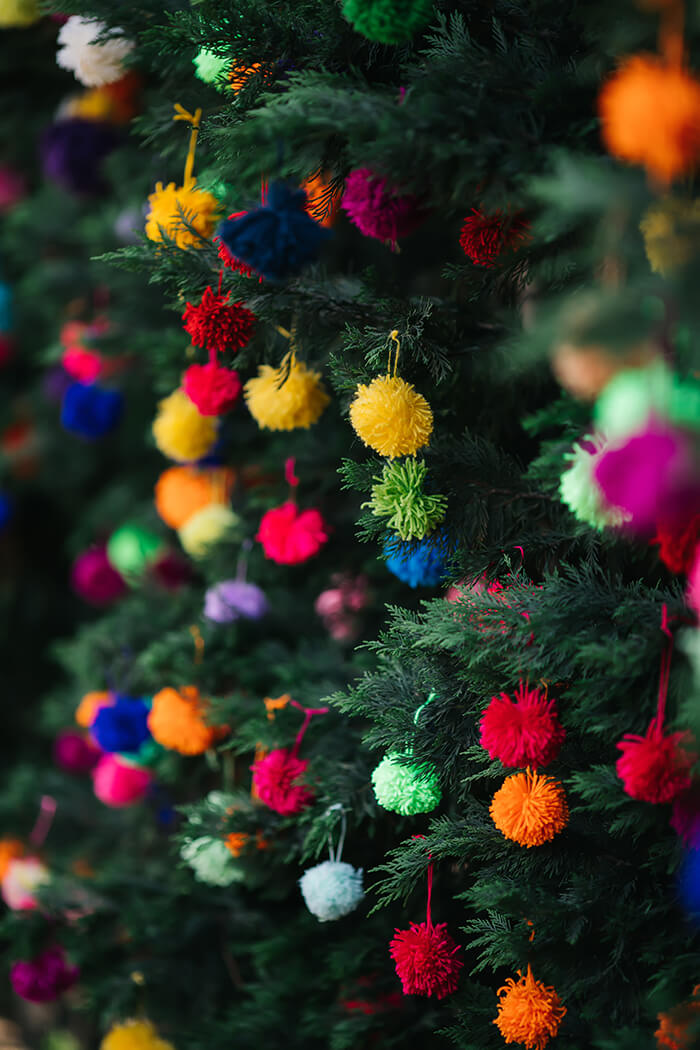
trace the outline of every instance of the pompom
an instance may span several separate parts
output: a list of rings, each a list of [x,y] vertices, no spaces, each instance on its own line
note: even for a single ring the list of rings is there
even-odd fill
[[[202,47],[193,60],[195,67],[195,74],[202,82],[213,85],[219,89],[227,87],[228,74],[231,67],[231,59],[223,57],[215,52]]]
[[[102,40],[97,40],[107,29],[105,23],[73,14],[61,28],[58,35],[59,48],[56,57],[58,65],[74,74],[79,81],[87,87],[97,87],[109,84],[122,78],[126,72],[123,61],[133,48],[133,43],[125,37],[120,30],[110,30],[110,35]]]
[[[407,41],[430,21],[434,9],[433,0],[343,0],[343,15],[352,24],[354,29],[370,40],[385,44],[397,44]]]
[[[619,352],[611,353],[603,347],[592,343],[588,345],[579,345],[565,339],[554,346],[551,361],[552,372],[560,385],[577,399],[587,401],[595,400],[602,392],[610,381],[623,369],[646,364],[655,355],[649,343],[641,342],[623,353]]]
[[[661,419],[669,418],[674,382],[673,374],[663,359],[657,357],[644,367],[630,367],[618,372],[607,384],[594,405],[594,418],[598,429],[612,442],[631,435],[643,429],[652,416]]]
[[[103,362],[101,355],[95,351],[79,346],[73,346],[64,350],[61,359],[62,366],[72,378],[82,383],[89,384],[94,382],[99,376],[102,370]]]
[[[326,228],[332,227],[340,205],[339,195],[333,190],[331,182],[324,173],[320,172],[305,179],[301,187],[306,192],[306,210],[312,218]]]
[[[148,198],[150,206],[145,227],[145,235],[157,244],[167,240],[173,241],[179,249],[203,247],[203,242],[211,238],[220,216],[220,204],[212,194],[198,187],[193,180],[180,187],[171,182],[165,186],[158,182],[154,192]]]
[[[316,793],[303,780],[309,764],[307,760],[298,759],[289,749],[275,749],[256,761],[251,768],[253,774],[252,785],[257,797],[272,810],[284,816],[296,815],[311,805]]]
[[[447,931],[447,924],[411,923],[409,930],[396,930],[390,945],[390,954],[396,965],[396,971],[401,982],[404,995],[436,996],[439,1000],[456,991],[459,980],[459,972],[464,964],[460,948]]]
[[[91,725],[91,735],[102,750],[107,753],[136,754],[143,743],[150,739],[150,732],[147,724],[149,708],[143,700],[117,694],[113,704],[99,708]]]
[[[240,218],[224,220],[219,227],[219,237],[233,257],[246,263],[268,280],[281,281],[294,275],[316,258],[322,242],[330,236],[329,232],[313,220],[306,212],[306,193],[301,189],[293,189],[281,181],[270,183],[266,204],[245,213]]]
[[[3,0],[0,4],[0,28],[21,28],[31,25],[41,17],[41,12],[38,6],[37,0]]]
[[[389,374],[376,377],[369,385],[359,384],[350,408],[350,421],[353,428],[364,444],[380,454],[389,458],[412,455],[428,444],[433,428],[433,415],[429,403],[412,385],[401,378]]]
[[[36,893],[51,880],[49,870],[37,856],[18,857],[9,861],[1,883],[3,900],[8,907],[13,910],[34,910],[38,905]]]
[[[89,439],[95,439],[105,435],[114,429],[120,422],[123,411],[123,396],[119,391],[103,389],[93,384],[72,383],[66,390],[61,407],[61,423],[67,431]]]
[[[227,506],[217,503],[213,503],[203,508],[190,518],[178,531],[178,537],[183,548],[191,557],[200,558],[208,554],[213,546],[231,537],[236,528],[240,523],[240,518]]]
[[[153,1024],[147,1020],[129,1020],[123,1023],[113,1025],[100,1044],[100,1050],[174,1050],[173,1044],[160,1038]]]
[[[85,694],[82,698],[75,712],[74,717],[77,724],[84,728],[89,728],[94,720],[100,708],[106,706],[113,704],[115,700],[114,694],[106,691],[92,691]]]
[[[691,786],[690,771],[697,757],[683,746],[689,743],[689,734],[681,732],[665,734],[655,717],[651,722],[644,736],[627,733],[617,745],[622,754],[616,764],[617,773],[622,781],[625,792],[635,799],[652,803],[665,803],[671,801]]]
[[[361,168],[350,172],[346,180],[341,205],[350,219],[363,235],[380,240],[394,247],[399,239],[412,233],[420,224],[425,216],[416,197],[410,194],[401,193],[392,183],[367,168]]]
[[[180,853],[181,858],[191,867],[197,880],[211,886],[225,887],[243,879],[243,871],[234,861],[233,857],[223,840],[209,836],[203,836],[186,842],[182,847]]]
[[[372,773],[372,780],[375,796],[379,805],[390,811],[410,816],[425,812],[429,812],[436,808],[441,799],[441,789],[435,769],[431,766],[409,766],[400,762],[397,755],[389,754],[379,764]]]
[[[0,839],[0,881],[4,878],[7,873],[11,861],[23,857],[26,851],[24,845],[21,840],[7,837]]]
[[[44,1003],[52,1001],[76,983],[80,974],[79,967],[68,964],[63,949],[58,944],[48,948],[31,960],[21,960],[13,963],[10,970],[10,979],[14,992],[22,998],[32,1003]]]
[[[677,197],[669,197],[650,205],[639,224],[644,238],[644,245],[651,270],[665,276],[685,265],[694,257],[697,243],[700,238],[700,200],[688,200]]]
[[[160,401],[156,418],[152,426],[153,435],[158,449],[166,456],[176,461],[186,463],[198,460],[206,456],[215,445],[218,437],[218,424],[215,418],[202,415],[183,390],[177,389],[171,395]]]
[[[107,543],[106,553],[111,565],[126,579],[140,577],[163,550],[163,541],[158,535],[136,524],[126,524],[113,532]]]
[[[222,581],[207,589],[205,597],[204,615],[206,619],[220,624],[234,622],[240,618],[258,620],[265,616],[269,610],[269,603],[263,591],[254,584],[242,580],[232,579]]]
[[[100,750],[92,744],[86,735],[75,730],[69,729],[61,731],[54,740],[53,751],[54,763],[66,772],[77,775],[90,772],[98,762],[101,756]]]
[[[657,523],[657,533],[651,543],[659,545],[659,557],[671,572],[678,574],[686,574],[690,573],[694,563],[697,548],[700,543],[700,513],[696,513],[687,520],[683,521],[661,521]]]
[[[442,582],[447,572],[446,559],[447,554],[445,541],[436,543],[430,538],[418,542],[410,548],[399,544],[386,544],[384,551],[386,558],[386,566],[393,574],[413,588],[420,586],[437,586]]]
[[[548,987],[535,979],[529,965],[525,975],[518,971],[519,981],[509,978],[504,986],[499,990],[498,1015],[494,1021],[506,1043],[522,1043],[528,1050],[544,1050],[549,1040],[556,1035],[567,1010],[553,987]]]
[[[309,911],[321,922],[336,920],[354,911],[364,897],[362,869],[356,869],[346,862],[327,860],[305,871],[299,881],[303,898]]]
[[[492,269],[498,257],[507,250],[515,247],[526,239],[526,224],[523,220],[516,218],[509,219],[499,212],[487,215],[473,208],[471,214],[464,219],[460,235],[460,245],[464,253],[474,265]]]
[[[156,559],[149,568],[150,577],[166,590],[177,591],[192,580],[192,566],[183,558],[179,552],[172,550],[167,550]]]
[[[214,238],[214,242],[217,246],[218,255],[221,262],[224,267],[238,273],[242,276],[251,277],[256,275],[252,267],[233,256],[218,234]],[[236,220],[247,214],[245,211],[231,213],[228,217],[228,220]],[[264,280],[260,276],[259,281]]]
[[[700,786],[696,783],[675,797],[672,806],[670,825],[682,841],[685,847],[689,849],[700,849]]]
[[[205,291],[199,304],[187,303],[183,316],[183,326],[190,336],[194,345],[220,353],[227,351],[235,352],[243,348],[249,341],[255,329],[257,317],[240,302],[229,303],[230,293],[223,295],[215,293],[209,285]]]
[[[267,511],[261,520],[256,539],[262,545],[266,558],[274,561],[279,564],[291,565],[301,563],[316,555],[329,538],[329,529],[318,509],[308,509],[300,512],[293,502],[289,501],[280,506]]]
[[[169,468],[161,474],[156,484],[154,492],[156,510],[163,521],[173,529],[178,529],[200,510],[212,503],[228,504],[236,477],[235,472],[229,468],[206,469],[178,466]]]
[[[110,84],[89,90],[76,98],[69,100],[65,108],[66,115],[92,120],[102,120],[117,124],[128,124],[138,113],[138,96],[143,82],[138,73],[131,71]]]
[[[691,1050],[696,1040],[689,1029],[692,1024],[695,1029],[700,1011],[700,986],[696,986],[693,990],[693,998],[674,1007],[666,1013],[659,1013],[657,1017],[659,1025],[655,1032],[657,1047],[661,1050]]]
[[[92,547],[78,555],[71,568],[71,584],[76,593],[84,600],[98,607],[110,605],[124,595],[127,589],[125,581],[109,562],[105,547]]]
[[[119,808],[138,803],[145,797],[152,782],[152,775],[149,770],[127,762],[112,753],[102,757],[93,772],[93,789],[97,798],[110,807]]]
[[[559,487],[561,499],[578,520],[601,531],[606,527],[618,527],[630,518],[626,512],[608,504],[595,478],[595,468],[609,444],[599,435],[587,435],[582,442],[575,442],[572,451],[563,456],[571,464],[562,474]]]
[[[209,749],[224,730],[207,725],[205,719],[207,708],[195,686],[184,686],[178,690],[168,687],[157,692],[153,698],[151,710],[148,717],[148,727],[154,739],[164,747],[184,755],[199,755]]]
[[[384,465],[382,476],[372,479],[377,483],[372,486],[371,500],[362,506],[370,508],[375,516],[388,517],[387,527],[395,529],[402,540],[422,539],[444,519],[447,507],[447,498],[441,495],[427,495],[424,490],[426,467],[425,462],[410,458],[405,460]]]
[[[186,395],[202,416],[217,416],[228,412],[235,404],[241,394],[242,386],[237,372],[220,366],[213,362],[209,362],[203,365],[197,364],[190,365],[184,373],[182,386]]]
[[[674,68],[654,55],[635,55],[625,60],[616,73],[611,76],[601,89],[598,105],[604,143],[612,154],[622,160],[643,166],[649,174],[663,182],[668,182],[677,176],[692,173],[700,159],[700,82],[682,68]]]
[[[278,368],[267,365],[259,366],[258,375],[245,383],[245,399],[252,416],[260,427],[274,431],[291,430],[298,428],[307,429],[319,419],[330,399],[321,381],[320,373],[308,368],[303,362],[298,361],[293,353],[289,352],[283,358]]]
[[[498,759],[506,766],[522,767],[527,766],[544,767],[557,757],[565,737],[565,732],[559,721],[554,700],[548,700],[538,689],[531,689],[520,682],[513,700],[506,692],[493,697],[480,720],[480,743],[492,759]]]
[[[562,784],[549,777],[529,770],[509,776],[494,796],[490,808],[490,814],[497,829],[508,839],[528,848],[549,842],[567,826],[569,815],[568,806]]]

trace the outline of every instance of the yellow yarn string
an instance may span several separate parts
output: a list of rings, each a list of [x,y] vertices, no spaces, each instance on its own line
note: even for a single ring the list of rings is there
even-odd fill
[[[188,112],[181,104],[177,103],[174,105],[175,113],[173,121],[184,121],[189,122],[192,126],[187,156],[185,164],[183,185],[184,189],[193,184],[195,180],[193,175],[196,146],[199,132],[202,113],[202,109],[198,107],[193,114]]]
[[[197,665],[201,664],[203,660],[205,643],[198,626],[192,625],[189,630],[193,638],[195,649],[194,663]]]
[[[401,345],[398,335],[398,330],[395,329],[390,333],[389,338],[395,345],[395,352],[393,374],[394,378],[396,375]],[[394,347],[390,346],[387,364],[387,375],[392,375],[391,366],[392,352],[393,354]]]

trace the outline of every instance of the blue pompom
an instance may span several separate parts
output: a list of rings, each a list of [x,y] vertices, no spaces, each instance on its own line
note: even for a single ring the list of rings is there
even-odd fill
[[[4,282],[0,281],[0,332],[6,333],[12,330],[13,324],[12,293],[10,286]]]
[[[696,923],[700,923],[700,850],[690,850],[685,858],[680,872],[679,887],[680,897],[685,909]]]
[[[11,519],[13,512],[13,505],[10,497],[0,491],[0,530],[4,529]]]
[[[444,540],[436,542],[434,538],[421,540],[411,547],[403,544],[387,543],[384,548],[387,568],[401,580],[414,588],[418,586],[438,586],[447,574],[447,548]]]
[[[230,253],[237,259],[246,263],[268,280],[280,281],[299,272],[302,267],[316,258],[322,241],[330,236],[329,232],[306,213],[306,192],[302,189],[294,189],[283,182],[274,182],[269,186],[267,203],[238,218],[223,220],[218,229],[218,234]]]
[[[75,382],[68,387],[63,398],[61,413],[61,422],[66,430],[87,438],[101,437],[116,427],[121,417],[123,409],[123,395],[118,391],[104,389],[92,384],[86,384]]]
[[[363,882],[363,870],[353,868],[349,863],[328,860],[306,871],[299,881],[302,894],[309,911],[322,922],[334,920],[353,912],[364,897]]]
[[[141,699],[118,695],[113,705],[100,707],[90,728],[91,733],[96,742],[103,751],[111,753],[132,754],[138,752],[142,744],[151,737],[147,722],[150,707]]]

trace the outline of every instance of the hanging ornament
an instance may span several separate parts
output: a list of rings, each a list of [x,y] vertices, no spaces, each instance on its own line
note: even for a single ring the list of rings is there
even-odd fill
[[[271,809],[283,816],[297,815],[312,804],[315,797],[315,791],[303,780],[309,765],[308,760],[299,759],[298,754],[303,738],[313,716],[328,713],[328,708],[311,709],[303,707],[295,701],[289,701],[289,697],[282,697],[281,701],[290,702],[292,706],[305,713],[304,721],[291,749],[276,749],[256,759],[252,766],[252,791],[257,798]]]
[[[410,547],[397,543],[387,543],[384,549],[386,566],[393,574],[413,588],[420,586],[434,587],[439,585],[444,579],[447,573],[447,552],[444,537],[440,537],[436,544],[435,538],[431,537],[415,543]]]
[[[361,168],[350,172],[346,179],[341,205],[350,219],[364,236],[380,240],[396,250],[398,240],[410,234],[421,224],[425,217],[419,201],[414,195],[401,193],[397,187],[368,168]]]
[[[356,869],[341,859],[347,824],[345,813],[341,805],[337,804],[326,811],[341,810],[341,829],[337,849],[333,847],[332,840],[329,834],[329,859],[305,871],[299,881],[301,892],[308,909],[321,922],[334,921],[356,910],[364,895],[362,869]]]
[[[200,696],[199,690],[194,686],[184,686],[177,690],[170,687],[162,689],[154,695],[151,710],[148,717],[148,726],[155,740],[165,748],[189,756],[202,754],[214,745],[216,740],[227,732],[226,727],[212,727],[206,723],[207,704]]]
[[[84,733],[71,729],[66,729],[57,734],[53,744],[53,759],[55,764],[64,771],[73,775],[79,775],[91,772],[101,757],[101,752]]]
[[[212,503],[228,505],[236,478],[236,472],[230,468],[198,468],[182,466],[175,466],[167,469],[160,475],[154,490],[154,500],[157,512],[166,525],[177,530],[199,511]]]
[[[88,439],[95,439],[105,435],[114,429],[120,421],[123,411],[123,396],[119,391],[103,389],[93,384],[72,383],[66,390],[61,407],[61,424],[67,431]]]
[[[153,777],[150,771],[113,754],[107,754],[102,757],[93,771],[93,789],[97,798],[109,807],[120,808],[138,803],[146,796],[151,785]]]
[[[427,495],[423,489],[427,469],[425,462],[411,458],[400,462],[395,461],[384,465],[382,476],[372,479],[377,483],[372,486],[370,501],[361,506],[371,508],[373,515],[387,517],[387,527],[395,529],[402,540],[422,539],[443,521],[447,507],[447,498],[441,495]]]
[[[224,57],[206,48],[201,48],[193,60],[195,67],[195,74],[202,82],[215,86],[219,91],[227,88],[228,74],[232,64],[230,57]]]
[[[492,759],[497,759],[507,766],[522,767],[527,766],[544,767],[557,757],[565,737],[565,732],[559,721],[554,700],[550,700],[537,689],[531,689],[520,681],[513,700],[506,692],[492,697],[480,720],[480,743]]]
[[[220,416],[231,410],[240,397],[242,386],[238,373],[234,370],[219,366],[214,359],[205,364],[193,364],[188,367],[183,375],[182,388],[202,416]]]
[[[37,0],[3,0],[0,4],[0,28],[22,28],[30,25],[39,20],[42,15]]]
[[[68,963],[63,948],[59,945],[52,945],[33,959],[16,961],[12,965],[10,971],[10,980],[14,992],[22,998],[33,1003],[46,1003],[54,1000],[78,981],[80,974],[79,968]]]
[[[239,579],[223,580],[207,589],[205,596],[204,615],[206,619],[220,624],[234,622],[240,618],[255,620],[263,618],[269,612],[269,603],[263,591],[254,584]]]
[[[163,455],[180,462],[192,462],[203,458],[211,452],[215,445],[218,437],[218,420],[212,417],[202,415],[182,389],[178,389],[159,402],[157,414],[152,426],[152,430],[156,445]]]
[[[529,963],[525,976],[518,970],[519,981],[509,978],[498,992],[498,1016],[494,1021],[506,1043],[520,1043],[528,1050],[544,1050],[550,1039],[556,1035],[567,1010],[553,987],[549,987],[534,979]]]
[[[137,524],[128,523],[113,532],[106,545],[106,554],[111,565],[125,580],[136,579],[142,576],[152,562],[162,553],[164,546],[161,537]]]
[[[228,539],[232,539],[240,523],[240,518],[227,506],[217,503],[212,503],[191,516],[178,531],[178,537],[184,550],[193,558],[202,558],[209,554],[214,546]]]
[[[37,894],[39,890],[50,882],[50,871],[38,856],[20,856],[10,860],[2,880],[1,886],[2,898],[8,908],[14,911],[26,911],[35,910],[38,906]]]
[[[490,808],[490,814],[497,829],[508,839],[528,848],[549,842],[566,827],[569,817],[569,811],[563,787],[557,780],[529,770],[509,776],[494,796]]]
[[[40,147],[43,175],[67,192],[80,197],[92,197],[106,194],[108,187],[103,171],[103,162],[119,143],[121,137],[112,124],[101,121],[73,118],[58,120],[47,128],[41,136]]]
[[[161,1038],[150,1021],[142,1019],[136,1019],[114,1024],[102,1040],[100,1046],[100,1050],[174,1050],[173,1044]]]
[[[319,419],[330,399],[321,381],[320,373],[307,367],[303,362],[298,361],[294,351],[289,351],[283,358],[278,368],[267,365],[259,366],[257,377],[251,378],[245,385],[245,400],[252,415],[259,427],[275,431],[285,431],[301,428],[307,429]]]
[[[352,24],[354,29],[370,40],[385,44],[399,44],[407,41],[430,21],[434,11],[433,0],[343,0],[343,15]]]
[[[56,60],[59,66],[73,73],[80,82],[87,87],[97,87],[109,84],[122,78],[127,73],[123,61],[134,48],[134,43],[126,38],[121,30],[109,29],[110,36],[106,36],[108,28],[103,22],[73,14],[59,30]]]
[[[640,223],[640,230],[644,238],[645,251],[652,271],[667,276],[680,269],[694,258],[700,234],[700,200],[691,200],[679,197],[667,197],[649,206]]]
[[[500,212],[485,214],[473,208],[471,213],[465,217],[461,230],[459,243],[464,253],[474,265],[486,268],[492,268],[499,256],[508,250],[518,247],[527,237],[527,224],[518,217],[506,217]]]
[[[183,327],[189,334],[194,345],[220,353],[228,351],[235,352],[243,348],[249,341],[255,329],[257,317],[240,302],[230,302],[230,292],[221,295],[221,273],[218,292],[214,292],[211,286],[207,287],[199,304],[194,305],[188,301],[183,316]]]
[[[149,708],[144,700],[117,694],[113,704],[98,707],[90,727],[91,736],[104,753],[136,754],[144,743],[151,738],[148,722]]]
[[[180,856],[192,869],[197,880],[211,886],[225,887],[244,878],[244,873],[240,866],[236,865],[233,857],[223,840],[208,835],[186,841],[181,847]]]
[[[405,815],[413,815],[434,810],[441,800],[441,789],[436,770],[430,763],[407,764],[400,761],[400,756],[390,752],[379,764],[372,773],[372,782],[377,802],[385,809]],[[436,699],[436,691],[431,691],[427,699],[414,713],[413,722],[416,727],[425,707]],[[412,755],[412,742],[406,748],[408,756]]]
[[[300,512],[294,502],[290,500],[280,506],[267,511],[262,517],[256,539],[262,545],[266,558],[283,565],[291,565],[303,563],[317,554],[329,538],[329,528],[318,509],[312,508]]]
[[[224,267],[238,273],[242,276],[249,277],[257,276],[252,267],[233,256],[224,242],[218,234],[213,239],[216,245],[219,258]],[[236,220],[246,215],[245,211],[231,213],[228,217],[228,220]],[[264,279],[259,276],[260,283]]]
[[[601,435],[586,435],[582,442],[575,442],[572,451],[563,456],[571,464],[561,475],[559,490],[562,502],[566,505],[578,520],[601,531],[606,527],[618,527],[629,520],[629,513],[608,504],[595,478],[596,467],[609,445]]]
[[[700,541],[700,513],[696,513],[687,519],[662,519],[657,522],[657,532],[651,543],[659,546],[659,557],[672,573],[688,575],[691,571],[694,563],[696,550]]]
[[[123,596],[127,589],[125,581],[109,562],[105,546],[92,547],[78,555],[71,568],[71,586],[82,599],[98,607],[108,606]]]

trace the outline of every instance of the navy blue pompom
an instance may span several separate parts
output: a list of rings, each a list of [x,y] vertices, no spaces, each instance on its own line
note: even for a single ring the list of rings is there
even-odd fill
[[[11,499],[7,494],[0,492],[0,530],[4,529],[10,520],[13,513],[13,505]]]
[[[111,431],[119,422],[123,409],[123,397],[120,392],[101,388],[93,384],[84,384],[76,382],[68,386],[63,399],[61,413],[61,422],[66,430],[87,438],[97,438]]]
[[[151,737],[147,722],[150,708],[143,700],[117,694],[115,703],[111,706],[107,705],[99,708],[90,730],[95,741],[103,751],[111,753],[130,754],[138,752],[142,744]]]
[[[322,242],[330,236],[329,232],[306,213],[306,192],[302,189],[294,189],[283,182],[274,182],[269,186],[267,203],[235,219],[227,219],[219,225],[218,234],[233,257],[247,264],[268,280],[280,281],[297,273],[316,258]]]
[[[431,538],[423,540],[411,546],[400,543],[388,543],[385,547],[386,565],[393,574],[413,588],[420,586],[438,586],[447,574],[447,544]]]

